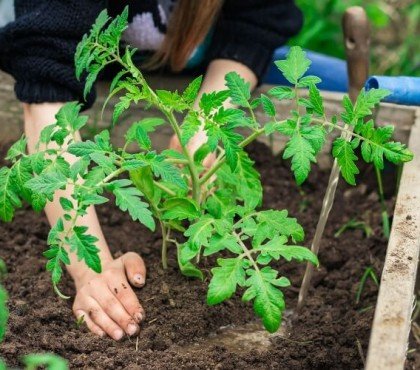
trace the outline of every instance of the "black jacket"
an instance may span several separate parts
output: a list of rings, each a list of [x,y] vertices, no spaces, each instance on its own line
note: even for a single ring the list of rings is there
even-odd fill
[[[74,56],[76,45],[89,30],[99,12],[106,6],[106,1],[99,0],[15,0],[15,21],[0,29],[0,68],[13,76],[16,80],[15,91],[18,99],[26,103],[61,102],[76,100],[83,101],[83,91],[84,81],[79,81],[75,78],[74,65]],[[302,14],[292,0],[226,0],[216,24],[208,54],[208,61],[219,58],[235,60],[246,65],[261,79],[271,59],[274,49],[282,45],[302,27]],[[89,107],[94,102],[94,94],[90,95],[85,107]]]

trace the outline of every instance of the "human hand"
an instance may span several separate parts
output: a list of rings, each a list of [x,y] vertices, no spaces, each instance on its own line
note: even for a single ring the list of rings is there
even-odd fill
[[[78,320],[83,319],[90,330],[94,333],[102,337],[106,334],[115,340],[119,340],[126,334],[131,336],[139,332],[139,323],[145,318],[145,313],[136,296],[130,284],[135,287],[141,287],[145,284],[146,270],[144,263],[140,256],[133,252],[129,252],[118,258],[104,263],[102,267],[102,272],[98,274],[91,270],[86,271],[83,275],[75,279],[76,288],[77,292],[73,306],[73,312]]]

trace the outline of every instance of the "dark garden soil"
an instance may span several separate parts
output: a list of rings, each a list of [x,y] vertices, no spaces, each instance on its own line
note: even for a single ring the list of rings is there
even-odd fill
[[[66,301],[59,299],[52,289],[49,275],[45,270],[45,259],[40,255],[46,248],[46,239],[49,228],[45,217],[28,209],[19,211],[13,223],[0,225],[0,257],[4,259],[9,270],[4,284],[10,295],[10,316],[8,332],[4,343],[0,345],[0,354],[10,366],[17,366],[22,355],[33,352],[53,352],[66,358],[72,368],[95,369],[333,369],[361,369],[366,352],[378,289],[373,282],[368,280],[358,305],[355,300],[357,287],[365,269],[371,265],[379,276],[388,244],[381,235],[380,210],[372,175],[368,169],[359,181],[360,185],[352,189],[341,182],[323,242],[320,257],[321,267],[315,274],[307,305],[299,316],[292,312],[285,336],[270,337],[268,346],[247,346],[232,350],[225,341],[214,340],[214,335],[221,326],[238,326],[255,321],[251,306],[240,302],[240,296],[214,307],[208,307],[205,303],[206,283],[182,277],[176,267],[175,253],[171,254],[169,270],[163,272],[160,262],[160,235],[151,233],[109,204],[98,208],[105,234],[116,256],[131,250],[139,251],[148,265],[147,285],[136,293],[146,309],[147,316],[139,337],[125,339],[118,343],[108,339],[100,339],[87,332],[86,328],[77,328],[71,312],[71,300]],[[264,207],[289,210],[307,229],[306,244],[310,244],[317,221],[329,173],[315,169],[302,189],[303,196],[294,184],[288,164],[279,157],[273,158],[267,148],[260,144],[254,144],[250,150],[261,173],[265,190]],[[281,274],[290,278],[293,286],[285,290],[288,308],[294,310],[304,265],[295,263],[280,266]],[[333,236],[340,226],[351,218],[364,219],[374,229],[374,236],[366,238],[361,230],[347,231],[338,238]],[[61,287],[65,294],[74,295],[74,286],[67,276]],[[411,353],[406,368],[416,369],[415,355]],[[213,260],[202,260],[203,269],[208,273]],[[213,340],[205,341],[211,335]]]

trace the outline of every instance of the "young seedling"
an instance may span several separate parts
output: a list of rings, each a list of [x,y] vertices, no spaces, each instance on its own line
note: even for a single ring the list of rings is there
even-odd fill
[[[0,343],[3,341],[6,329],[6,326],[9,315],[9,312],[7,306],[7,302],[8,296],[6,291],[0,283]]]
[[[338,238],[341,234],[347,230],[362,229],[365,234],[367,238],[371,237],[374,233],[372,229],[366,222],[362,221],[358,221],[355,219],[351,219],[348,221],[340,227],[334,235],[335,238]]]
[[[389,216],[386,205],[385,200],[381,170],[376,165],[375,168],[375,172],[378,184],[378,191],[380,202],[381,207],[382,227],[384,236],[388,239],[389,239],[390,235],[390,225]]]
[[[410,161],[412,155],[403,144],[391,141],[392,126],[374,128],[372,121],[365,122],[365,118],[387,93],[383,90],[362,91],[354,106],[346,95],[343,99],[342,123],[337,117],[327,118],[320,93],[316,86],[320,79],[314,76],[304,76],[311,63],[300,47],[293,47],[285,60],[277,61],[276,65],[293,87],[274,87],[265,95],[252,99],[249,86],[235,71],[226,75],[226,90],[203,94],[196,109],[194,105],[200,89],[201,77],[195,78],[183,92],[152,89],[131,59],[136,50],[128,47],[121,51],[119,44],[121,35],[127,25],[127,9],[121,15],[110,21],[105,11],[100,14],[88,35],[84,36],[76,51],[76,75],[86,77],[85,95],[89,93],[100,71],[110,63],[118,63],[121,69],[111,83],[109,98],[121,94],[113,112],[113,123],[134,104],[142,103],[159,111],[162,116],[133,122],[125,135],[125,145],[121,148],[112,147],[107,129],[96,135],[93,140],[75,141],[75,132],[86,124],[88,117],[79,115],[80,107],[77,103],[66,104],[56,116],[57,122],[42,130],[37,154],[26,155],[26,138],[22,138],[10,148],[7,157],[13,164],[0,170],[0,218],[10,222],[16,209],[26,200],[37,210],[41,210],[58,189],[71,188],[72,197],[59,199],[65,215],[52,227],[48,237],[49,249],[43,254],[48,258],[47,268],[52,274],[53,284],[56,288],[62,276],[62,265],[70,263],[68,253],[74,253],[95,271],[100,272],[101,266],[96,241],[87,228],[78,225],[78,220],[85,215],[87,207],[107,202],[109,193],[114,194],[116,205],[152,231],[159,225],[162,235],[162,264],[167,267],[167,250],[170,245],[177,247],[178,266],[184,275],[203,279],[204,275],[197,264],[201,256],[217,255],[217,265],[212,269],[207,298],[209,305],[221,303],[241,290],[243,301],[252,301],[256,314],[261,318],[266,329],[273,333],[279,328],[285,304],[281,289],[291,283],[274,268],[278,259],[304,261],[318,265],[318,259],[306,247],[293,244],[304,241],[304,229],[284,210],[261,210],[262,188],[259,175],[244,148],[259,137],[277,132],[289,138],[282,158],[291,160],[291,167],[298,185],[305,181],[318,154],[332,131],[348,131],[343,122],[353,128],[350,142],[340,138],[334,139],[332,154],[337,159],[344,179],[354,185],[357,172],[355,149],[361,145],[363,160],[379,164],[385,158],[395,163]],[[149,136],[160,125],[168,125],[180,141],[182,152],[166,150],[160,153],[155,152]],[[285,120],[277,120],[275,101],[284,99],[295,101],[296,107]],[[193,156],[187,149],[188,142],[201,127],[207,133],[207,141]],[[261,106],[269,121],[265,126],[257,121],[254,110]],[[217,155],[214,164],[204,171],[203,160],[210,153]],[[71,153],[77,160],[72,166],[64,159],[63,153]],[[309,88],[309,98],[300,97],[299,88]],[[127,152],[127,146],[134,143],[139,147],[135,153]],[[230,101],[236,108],[224,108],[224,101]],[[246,129],[248,134],[244,136],[236,132],[238,128]]]
[[[379,287],[379,282],[373,267],[370,267],[366,268],[362,277],[360,280],[356,294],[356,303],[357,305],[360,301],[361,295],[363,291],[366,284],[368,277],[369,279],[370,277],[377,287]]]

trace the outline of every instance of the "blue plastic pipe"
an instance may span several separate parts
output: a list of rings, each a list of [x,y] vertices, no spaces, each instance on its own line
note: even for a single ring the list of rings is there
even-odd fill
[[[324,90],[342,92],[348,92],[348,84],[347,67],[345,61],[337,58],[310,51],[306,51],[308,58],[313,62],[305,75],[316,75],[323,81],[317,85],[320,89]],[[275,50],[269,69],[264,79],[265,83],[281,85],[290,85],[287,80],[285,80],[281,73],[275,65],[274,61],[285,59],[290,47],[282,47]]]
[[[403,76],[399,77],[377,76],[371,76],[366,82],[365,87],[366,91],[375,88],[381,88],[389,90],[392,93],[382,101],[405,105],[411,105],[420,106],[420,77],[411,77]]]

